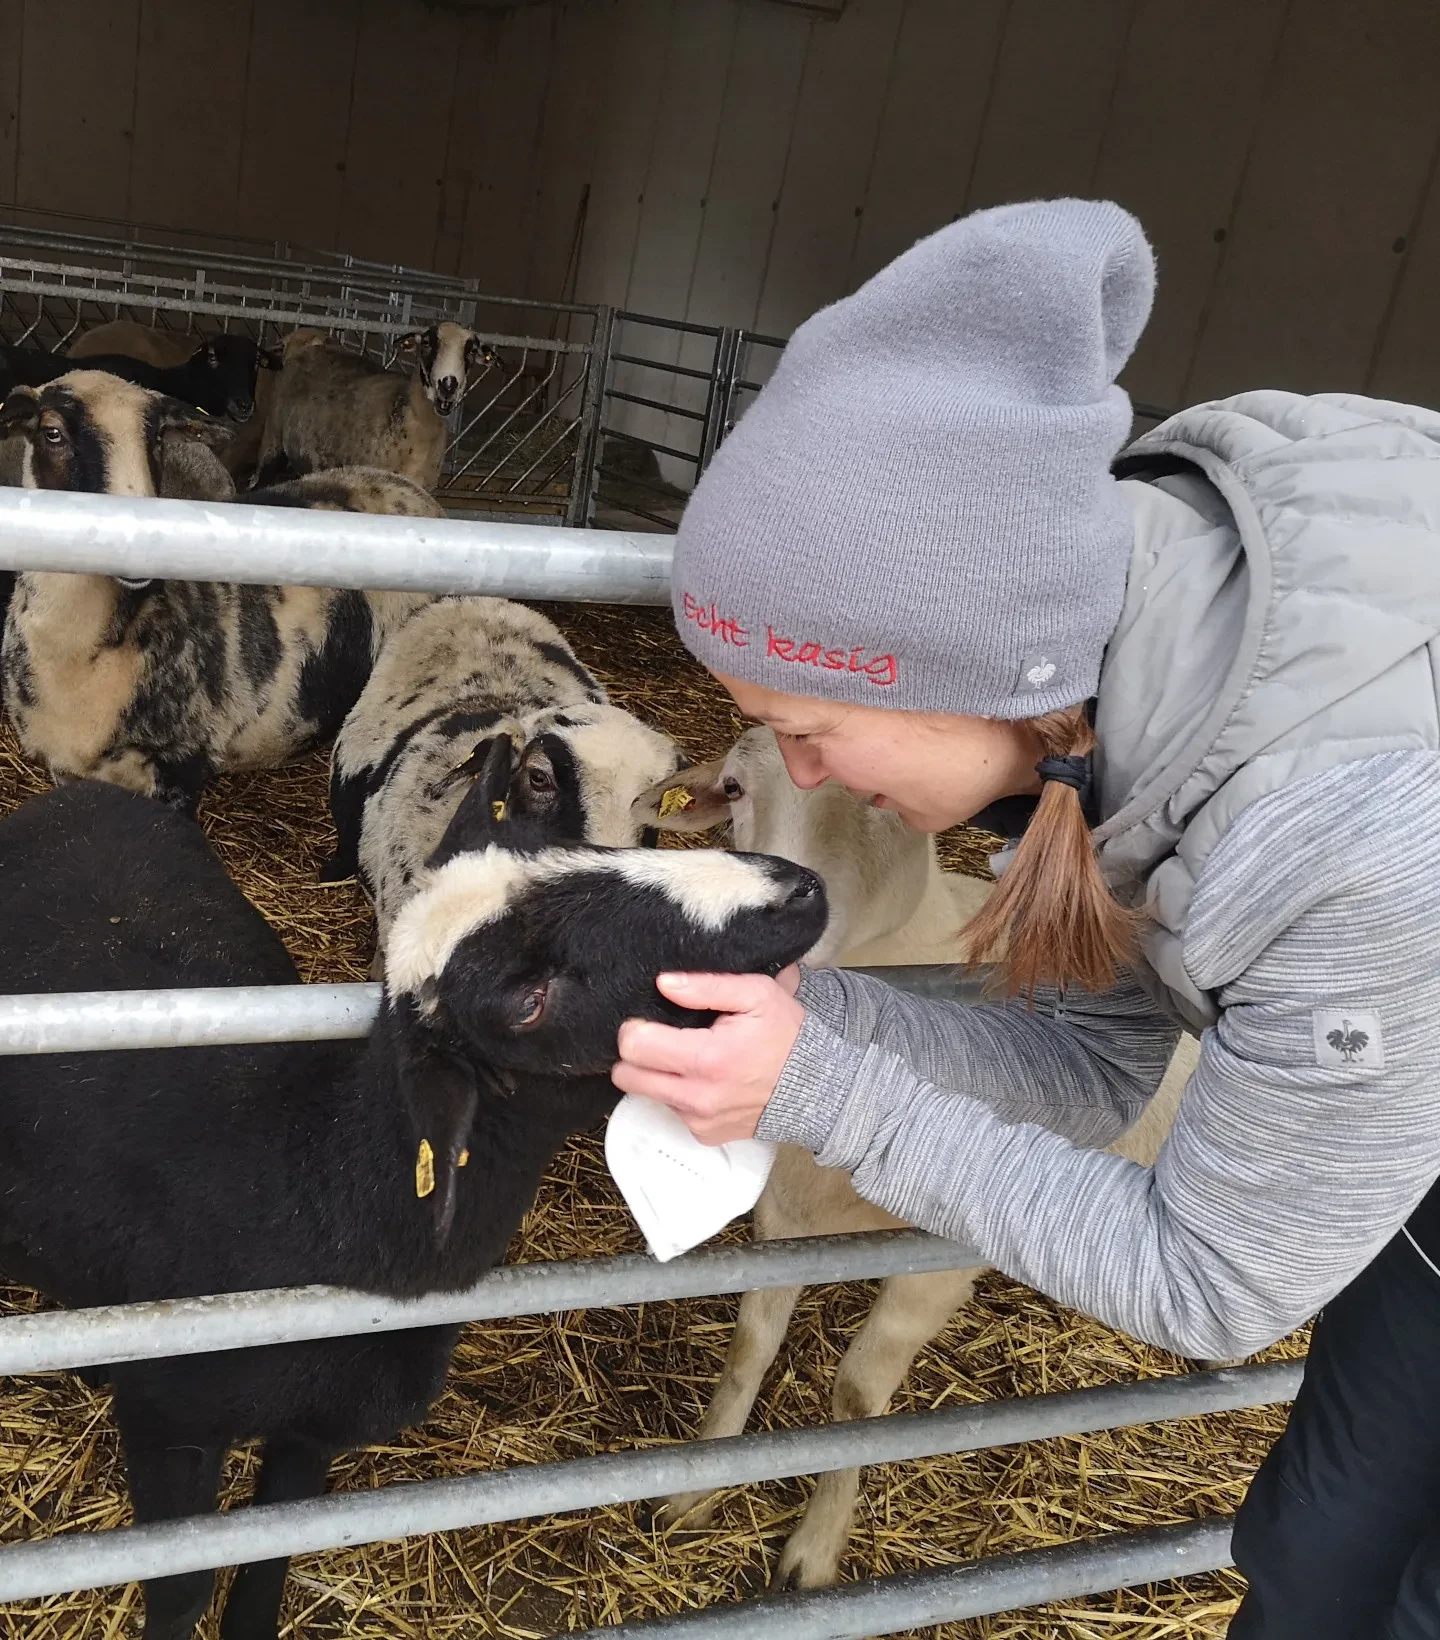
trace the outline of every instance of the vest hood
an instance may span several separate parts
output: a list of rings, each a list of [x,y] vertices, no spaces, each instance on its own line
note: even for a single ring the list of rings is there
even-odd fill
[[[1386,751],[1440,747],[1436,640],[1440,633],[1440,415],[1423,409],[1347,395],[1304,396],[1264,390],[1183,411],[1130,446],[1117,468],[1136,526],[1125,604],[1102,671],[1096,717],[1101,820],[1094,836],[1102,868],[1122,897],[1146,905],[1154,922],[1147,953],[1171,1000],[1192,1025],[1216,1017],[1210,992],[1227,977],[1206,972],[1203,953],[1181,948],[1191,894],[1208,858],[1241,810],[1259,798],[1329,767]]]

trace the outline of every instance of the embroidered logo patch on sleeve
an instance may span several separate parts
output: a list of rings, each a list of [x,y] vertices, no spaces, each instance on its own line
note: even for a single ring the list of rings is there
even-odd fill
[[[1378,1014],[1318,1009],[1312,1013],[1313,1035],[1317,1063],[1322,1066],[1371,1070],[1383,1069],[1385,1061],[1381,1019]]]

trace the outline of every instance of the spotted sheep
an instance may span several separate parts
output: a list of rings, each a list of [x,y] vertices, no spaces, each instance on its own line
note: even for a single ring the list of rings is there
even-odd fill
[[[932,838],[908,829],[896,814],[863,804],[833,782],[802,791],[788,778],[773,731],[753,727],[724,756],[660,782],[636,800],[636,820],[674,831],[698,831],[727,822],[735,848],[785,857],[813,869],[826,885],[829,919],[805,958],[810,965],[964,964],[963,924],[978,911],[994,885],[941,872]],[[920,1351],[970,1299],[983,1267],[885,1278],[862,1328],[846,1349],[833,1380],[832,1415],[836,1421],[881,1415]],[[905,1222],[861,1198],[844,1171],[823,1167],[802,1146],[782,1145],[754,1213],[754,1234],[760,1240],[897,1229]],[[740,1434],[781,1344],[801,1288],[789,1287],[743,1294],[727,1359],[698,1433],[706,1440]],[[784,1546],[773,1579],[778,1588],[812,1588],[834,1583],[850,1533],[861,1471],[852,1468],[820,1475],[804,1515]],[[1183,1037],[1159,1088],[1134,1126],[1109,1148],[1144,1166],[1153,1165],[1197,1058],[1198,1044]],[[695,1529],[710,1523],[715,1495],[699,1491],[673,1495],[658,1510],[661,1523]]]
[[[366,1040],[23,1056],[0,1060],[0,1235],[4,1274],[74,1308],[323,1283],[403,1299],[467,1289],[503,1257],[549,1161],[569,1135],[601,1121],[618,1097],[608,1078],[620,1022],[634,1016],[685,1026],[709,1021],[663,1000],[654,978],[665,967],[774,971],[809,945],[824,918],[823,894],[812,874],[786,863],[696,851],[541,850],[518,856],[493,843],[488,802],[456,815],[455,826],[482,847],[461,849],[429,876],[398,919],[378,1017]],[[230,879],[194,821],[114,788],[86,783],[43,794],[0,822],[0,896],[5,906],[0,992],[294,984],[299,978],[279,939]],[[213,1512],[227,1450],[252,1439],[263,1443],[255,1504],[319,1496],[337,1453],[391,1440],[424,1418],[441,1392],[460,1327],[439,1325],[107,1366],[137,1524]],[[241,1567],[227,1591],[222,1633],[236,1640],[274,1640],[288,1569],[283,1557]],[[150,1580],[145,1589],[148,1640],[187,1640],[210,1600],[215,1575],[207,1569]]]
[[[0,692],[26,753],[44,763],[58,782],[85,777],[114,783],[190,810],[215,773],[288,763],[331,738],[364,686],[385,636],[428,600],[427,595],[159,580],[25,571],[17,576],[0,649]],[[28,487],[129,495],[166,495],[224,501],[234,488],[212,450],[225,431],[187,407],[104,374],[79,371],[41,389],[16,389],[0,408],[0,435],[17,431],[24,440],[23,483]],[[311,475],[244,498],[258,504],[438,514],[426,492],[395,474],[355,471]]]
[[[401,338],[397,349],[415,353],[417,367],[407,375],[396,373],[308,328],[293,332],[283,341],[281,369],[276,373],[261,443],[257,483],[326,467],[368,465],[398,472],[433,490],[439,481],[447,439],[447,420],[462,398],[471,372],[496,366],[498,357],[471,331],[448,320]]]
[[[331,806],[339,845],[324,874],[329,881],[357,875],[376,907],[379,948],[383,950],[392,921],[426,866],[492,742],[502,737],[518,751],[528,811],[550,815],[557,838],[627,847],[641,840],[644,825],[632,817],[633,800],[644,787],[679,766],[681,757],[673,741],[606,701],[605,692],[547,618],[522,605],[491,596],[456,596],[437,599],[413,615],[388,641],[364,690],[339,731],[331,760]]]

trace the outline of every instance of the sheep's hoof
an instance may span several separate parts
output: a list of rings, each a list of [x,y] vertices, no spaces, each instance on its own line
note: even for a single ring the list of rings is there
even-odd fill
[[[711,1527],[717,1500],[712,1493],[696,1492],[685,1494],[679,1494],[646,1507],[645,1521],[647,1529],[661,1533],[677,1541],[698,1535]]]
[[[769,1593],[773,1596],[831,1586],[838,1576],[838,1566],[814,1566],[807,1560],[803,1548],[795,1548],[792,1539],[783,1550],[770,1583]]]
[[[332,857],[321,866],[318,875],[318,881],[324,885],[337,885],[355,880],[356,872],[342,864],[337,857]]]

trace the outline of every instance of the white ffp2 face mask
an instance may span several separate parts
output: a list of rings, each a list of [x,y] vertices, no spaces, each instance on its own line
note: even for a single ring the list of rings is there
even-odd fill
[[[717,1234],[723,1227],[752,1208],[764,1189],[775,1155],[775,1145],[750,1138],[710,1147],[695,1138],[678,1115],[657,1101],[625,1095],[614,1108],[607,1125],[605,1147],[607,1166],[642,1232],[652,1255],[663,1263]]]

